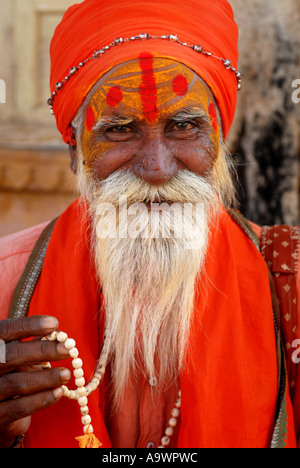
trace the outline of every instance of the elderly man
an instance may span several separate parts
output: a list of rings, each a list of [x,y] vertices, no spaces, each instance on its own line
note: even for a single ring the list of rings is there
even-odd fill
[[[150,1],[121,0],[115,4],[106,0],[87,0],[69,9],[55,32],[51,47],[51,96],[48,103],[71,153],[72,169],[77,175],[82,197],[51,223],[2,240],[1,247],[2,296],[0,334],[6,350],[6,360],[0,367],[0,444],[4,447],[21,446],[19,436],[25,435],[24,447],[74,447],[84,425],[80,447],[243,447],[296,446],[297,431],[282,358],[278,327],[274,321],[276,302],[265,262],[257,247],[256,236],[250,225],[232,210],[234,195],[231,170],[224,143],[234,116],[237,92],[241,85],[241,76],[237,69],[237,29],[231,8],[226,0]],[[75,384],[71,382],[70,364],[74,366]]]

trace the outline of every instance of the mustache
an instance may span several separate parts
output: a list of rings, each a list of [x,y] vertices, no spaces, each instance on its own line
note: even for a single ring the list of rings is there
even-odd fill
[[[152,186],[128,171],[119,171],[111,174],[106,180],[94,183],[89,181],[86,191],[90,200],[96,201],[100,194],[102,202],[109,202],[117,206],[119,202],[120,195],[126,196],[128,206],[135,203],[148,204],[158,203],[160,204],[165,203],[169,204],[176,203],[211,203],[215,196],[214,189],[209,179],[206,179],[187,170],[178,172],[171,180],[160,186]]]

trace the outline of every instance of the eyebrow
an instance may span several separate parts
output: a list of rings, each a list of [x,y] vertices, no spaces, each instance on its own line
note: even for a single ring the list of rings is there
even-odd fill
[[[96,132],[112,126],[119,126],[128,125],[135,122],[140,121],[140,119],[134,116],[124,115],[113,115],[99,118],[98,122],[94,126],[92,130]],[[172,114],[167,119],[176,121],[181,122],[198,118],[207,123],[210,123],[210,117],[204,109],[196,107],[188,107],[180,110]]]
[[[174,113],[170,118],[171,119],[175,121],[179,121],[179,122],[188,120],[197,119],[197,118],[202,120],[208,123],[210,123],[210,118],[208,114],[204,109],[196,107],[188,107]]]
[[[110,116],[107,116],[100,118],[96,124],[94,126],[92,130],[94,131],[98,131],[103,129],[108,128],[111,126],[118,126],[127,125],[134,122],[136,120],[134,117],[128,116],[121,116],[114,115]]]

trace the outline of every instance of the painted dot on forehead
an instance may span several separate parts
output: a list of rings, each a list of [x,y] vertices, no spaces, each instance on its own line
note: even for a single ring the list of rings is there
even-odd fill
[[[172,83],[172,87],[175,94],[179,96],[183,96],[187,93],[188,89],[188,83],[186,78],[182,74],[178,74],[173,80]]]
[[[217,130],[218,126],[218,122],[217,115],[215,107],[213,103],[210,103],[209,106],[209,113],[212,124],[213,127],[215,131]]]
[[[87,110],[86,117],[86,126],[88,131],[91,132],[94,126],[95,122],[95,114],[92,108],[90,106]]]
[[[121,102],[123,98],[123,94],[121,88],[118,86],[114,86],[109,89],[106,99],[107,103],[110,107],[115,107]]]

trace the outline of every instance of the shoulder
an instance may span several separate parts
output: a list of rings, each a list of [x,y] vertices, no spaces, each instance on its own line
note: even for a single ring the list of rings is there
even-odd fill
[[[0,320],[8,318],[13,295],[14,291],[27,263],[29,257],[41,233],[48,223],[44,223],[37,226],[0,238]]]
[[[48,223],[44,223],[19,232],[0,238],[0,263],[12,257],[17,256],[21,254],[31,252],[37,240],[41,233]]]

